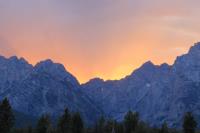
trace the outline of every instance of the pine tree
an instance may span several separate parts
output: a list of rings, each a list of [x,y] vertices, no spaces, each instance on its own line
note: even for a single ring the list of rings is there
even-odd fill
[[[121,123],[115,122],[115,132],[118,133],[123,133],[124,129],[123,127],[123,123]]]
[[[160,129],[159,133],[169,133],[169,131],[168,126],[166,122],[165,121],[162,125],[161,129]]]
[[[137,127],[135,131],[135,133],[151,133],[150,129],[148,125],[142,121],[140,122],[139,122]],[[157,132],[152,132],[155,133]]]
[[[124,133],[123,123],[118,122],[115,120],[110,121],[113,123],[111,123],[112,125],[112,132],[117,133]]]
[[[113,130],[114,127],[115,129],[114,125],[115,127],[114,120],[110,119],[108,121],[107,119],[105,126],[104,133],[111,133]]]
[[[72,118],[72,132],[75,133],[82,133],[84,129],[84,127],[82,119],[79,113],[78,112],[74,114]]]
[[[96,124],[95,129],[95,133],[103,133],[104,131],[105,126],[105,122],[106,122],[104,117],[102,115]]]
[[[7,98],[6,98],[1,102],[0,107],[0,132],[3,133],[8,133],[14,125],[14,116],[12,110],[12,109]]]
[[[195,130],[197,126],[197,123],[194,118],[191,112],[187,112],[184,117],[183,128],[184,133],[195,133]]]
[[[51,129],[51,124],[50,119],[48,115],[43,115],[38,121],[36,129],[36,133],[49,133]]]
[[[126,133],[130,133],[134,132],[138,124],[139,120],[139,114],[137,113],[138,112],[134,113],[131,111],[129,111],[125,116],[124,120],[125,132]]]
[[[58,123],[57,127],[58,133],[70,133],[72,127],[70,126],[72,126],[71,123],[71,116],[67,108],[66,108],[64,113],[59,120]]]

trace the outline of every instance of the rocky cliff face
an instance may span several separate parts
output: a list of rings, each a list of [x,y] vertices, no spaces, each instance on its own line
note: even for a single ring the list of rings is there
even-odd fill
[[[18,58],[14,56],[7,59],[5,57],[1,56],[0,57],[0,90],[1,94],[5,93],[11,89],[11,86],[14,84],[18,83],[26,77],[31,71],[33,67],[33,66],[29,64],[22,58],[18,59]]]
[[[161,125],[165,120],[172,127],[180,127],[183,114],[188,111],[191,111],[195,114],[196,118],[200,118],[200,55],[200,42],[191,47],[191,48],[187,54],[178,57],[173,65],[164,64],[160,65],[155,65],[149,61],[145,63],[131,74],[121,80],[107,81],[97,78],[91,80],[81,86],[74,76],[65,70],[64,66],[58,63],[54,63],[50,60],[43,61],[34,66],[30,65],[23,58],[19,59],[15,57],[8,58],[0,57],[0,99],[8,97],[13,107],[17,112],[36,117],[48,112],[53,117],[61,114],[66,106],[72,111],[78,111],[82,113],[83,118],[89,122],[93,122],[101,115],[114,118],[118,120],[122,120],[126,112],[130,110],[139,112],[142,119],[155,125]]]
[[[43,114],[47,113],[54,117],[58,116],[63,112],[66,107],[70,109],[70,110],[74,112],[79,111],[82,115],[85,120],[89,123],[96,120],[99,111],[96,107],[86,95],[82,93],[81,87],[79,83],[74,76],[65,70],[64,66],[60,64],[54,63],[50,60],[47,60],[39,63],[34,67],[30,65],[23,59],[19,59],[16,57],[12,57],[8,59],[3,57],[0,61],[0,74],[1,72],[0,80],[1,82],[0,87],[0,98],[8,97],[14,109],[19,112],[36,117],[38,117]],[[89,115],[93,112],[93,116]]]
[[[97,79],[92,80],[87,83],[82,85],[86,93],[102,108],[104,113],[109,117],[113,117],[117,119],[121,120],[126,112],[129,110],[138,111],[140,114],[143,120],[151,122],[154,125],[161,125],[164,121],[168,122],[170,126],[180,126],[183,114],[188,111],[192,111],[196,116],[200,116],[200,110],[199,112],[200,104],[199,102],[200,94],[200,43],[197,43],[190,49],[188,53],[182,56],[178,57],[175,62],[172,66],[165,64],[159,66],[155,65],[149,61],[147,62],[129,76],[117,81],[104,81]]]
[[[125,113],[129,110],[138,111],[143,119],[147,120],[152,122],[153,118],[156,124],[157,123],[156,119],[159,119],[153,117],[160,117],[164,114],[158,114],[162,108],[166,108],[169,104],[169,97],[171,85],[169,84],[172,80],[171,75],[172,75],[171,70],[171,66],[164,64],[160,66],[156,66],[150,62],[147,62],[140,68],[134,72],[130,76],[118,81],[114,81],[96,82],[96,85],[93,80],[81,86],[85,87],[85,92],[89,95],[91,99],[95,99],[96,103],[102,108],[104,113],[109,117],[114,117],[115,119],[122,120]]]

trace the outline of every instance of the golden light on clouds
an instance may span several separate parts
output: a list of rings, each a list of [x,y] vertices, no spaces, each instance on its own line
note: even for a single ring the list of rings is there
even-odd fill
[[[80,82],[85,82],[91,78],[99,76],[104,79],[119,79],[129,74],[145,62],[151,60],[156,64],[160,64],[165,62],[172,64],[176,57],[186,52],[191,45],[198,41],[200,32],[199,15],[200,10],[197,6],[200,2],[195,0],[188,1],[186,0],[170,0],[166,1],[150,0],[137,0],[133,1],[127,0],[123,1],[119,0],[88,0],[84,1],[80,0],[57,1],[51,0],[20,0],[16,2],[16,0],[0,0],[0,54],[7,56],[15,55],[26,58],[30,63],[34,64],[41,60],[50,58],[65,65],[66,69],[77,77]]]

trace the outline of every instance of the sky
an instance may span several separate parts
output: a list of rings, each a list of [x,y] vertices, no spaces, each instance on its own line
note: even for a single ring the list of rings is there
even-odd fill
[[[83,83],[94,77],[99,77],[106,80],[111,79],[119,79],[124,77],[140,66],[145,62],[150,60],[155,64],[161,64],[166,62],[172,65],[177,56],[187,52],[188,48],[200,40],[200,13],[200,0],[0,0],[0,55],[8,57],[14,55],[19,57],[23,57],[33,65],[42,60],[49,59],[63,64],[69,72],[76,76],[79,81]]]

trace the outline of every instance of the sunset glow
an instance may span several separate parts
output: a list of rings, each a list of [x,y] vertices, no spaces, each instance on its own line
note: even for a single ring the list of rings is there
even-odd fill
[[[77,77],[80,82],[83,83],[94,77],[100,77],[104,79],[119,79],[129,74],[135,69],[150,59],[154,64],[160,64],[165,62],[172,64],[178,55],[184,54],[192,44],[200,40],[200,20],[199,15],[200,9],[199,7],[200,1],[194,0],[169,0],[164,2],[160,0],[0,0],[0,54],[8,57],[14,55],[27,59],[31,64],[35,64],[39,61],[49,58],[57,62],[64,64],[67,70]]]

